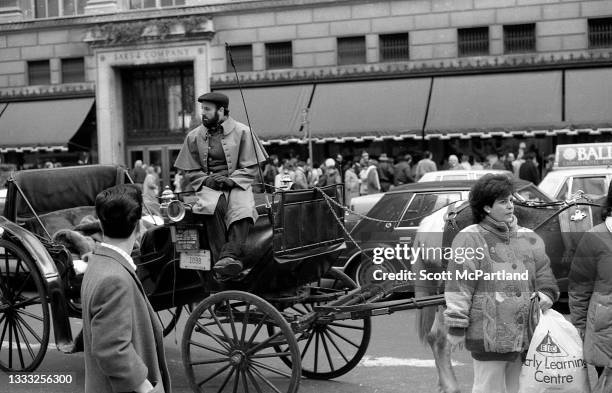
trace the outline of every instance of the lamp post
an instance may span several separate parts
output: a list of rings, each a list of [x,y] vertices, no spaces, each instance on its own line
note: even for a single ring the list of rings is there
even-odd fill
[[[311,168],[314,164],[314,161],[312,143],[312,139],[310,123],[309,116],[309,108],[304,108],[302,111],[302,119],[301,123],[302,127],[306,125],[306,133],[305,137],[307,138],[308,144],[308,152]]]

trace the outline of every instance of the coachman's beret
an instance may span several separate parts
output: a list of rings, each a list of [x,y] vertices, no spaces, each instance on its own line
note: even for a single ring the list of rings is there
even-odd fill
[[[198,99],[198,102],[204,102],[202,101],[211,102],[216,104],[219,106],[227,108],[229,105],[229,97],[224,94],[216,92],[210,92],[200,96]]]

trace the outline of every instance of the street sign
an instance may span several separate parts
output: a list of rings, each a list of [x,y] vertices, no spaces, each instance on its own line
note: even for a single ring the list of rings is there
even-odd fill
[[[580,144],[558,145],[556,149],[556,153],[554,166],[557,168],[580,167],[593,166],[612,166],[612,143],[592,143],[590,144]]]

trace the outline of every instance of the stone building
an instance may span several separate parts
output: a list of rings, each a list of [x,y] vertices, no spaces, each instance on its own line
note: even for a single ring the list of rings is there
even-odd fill
[[[479,157],[492,153],[516,152],[521,141],[542,155],[552,152],[556,143],[612,141],[612,2],[603,0],[392,0],[385,1],[331,0],[3,0],[0,4],[0,158],[26,167],[50,160],[131,164],[138,159],[161,167],[166,184],[172,175],[171,165],[186,132],[198,124],[200,116],[196,96],[213,89],[230,95],[230,112],[245,123],[246,114],[225,44],[230,47],[251,124],[271,152],[307,157],[309,134],[316,163],[339,152],[349,157],[366,149],[373,155],[432,149],[436,160],[454,152]]]

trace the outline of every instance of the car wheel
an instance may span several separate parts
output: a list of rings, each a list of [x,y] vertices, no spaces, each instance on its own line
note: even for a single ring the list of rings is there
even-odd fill
[[[362,287],[369,284],[379,284],[389,279],[383,273],[399,273],[410,269],[401,261],[396,259],[384,259],[380,264],[374,263],[373,250],[365,250],[360,255],[356,256],[351,264],[351,268],[348,271],[348,275],[356,282],[358,286]],[[402,283],[401,279],[398,284]]]

